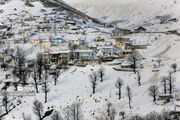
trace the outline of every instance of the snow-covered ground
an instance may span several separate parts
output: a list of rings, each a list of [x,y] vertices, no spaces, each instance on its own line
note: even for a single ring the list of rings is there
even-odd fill
[[[50,82],[50,91],[48,94],[48,103],[44,104],[45,109],[52,106],[57,110],[61,110],[68,105],[70,105],[74,102],[77,101],[82,103],[82,109],[84,114],[85,120],[94,120],[94,118],[106,108],[106,103],[110,102],[114,105],[117,111],[126,111],[126,116],[130,115],[135,114],[145,115],[153,111],[159,112],[163,110],[174,110],[174,106],[172,102],[164,105],[156,105],[152,102],[152,98],[148,94],[148,90],[149,86],[154,85],[158,85],[161,93],[163,93],[162,88],[160,82],[160,78],[165,75],[170,69],[170,65],[175,62],[179,64],[180,62],[180,56],[178,52],[178,48],[180,45],[179,37],[174,35],[158,34],[138,34],[132,37],[141,38],[145,40],[145,41],[152,40],[152,44],[147,49],[143,51],[143,56],[149,59],[156,59],[160,57],[162,60],[162,65],[159,72],[155,73],[150,70],[141,70],[142,80],[142,86],[138,87],[136,78],[138,77],[135,74],[127,72],[120,72],[113,69],[114,66],[102,65],[89,65],[85,68],[75,67],[71,67],[69,70],[62,73],[58,80],[57,86],[54,86],[54,82]],[[42,92],[33,97],[23,97],[21,100],[22,104],[9,113],[11,114],[5,116],[6,120],[21,120],[23,112],[31,115],[33,120],[35,119],[32,109],[32,104],[33,100],[37,99],[44,102],[44,95]],[[104,83],[98,82],[96,92],[93,96],[91,86],[89,79],[89,74],[93,71],[97,71],[101,66],[105,66],[106,72]],[[114,87],[116,81],[119,77],[123,79],[124,83],[122,90],[122,99],[118,101],[117,88]],[[127,84],[131,87],[133,96],[132,101],[132,109],[129,109],[128,104],[128,100],[126,88]],[[174,94],[178,94],[180,82],[178,78],[180,77],[179,69],[178,67],[178,72],[174,76],[176,79],[175,85]],[[167,49],[168,46],[172,46],[168,50]],[[155,40],[156,36],[159,39]]]

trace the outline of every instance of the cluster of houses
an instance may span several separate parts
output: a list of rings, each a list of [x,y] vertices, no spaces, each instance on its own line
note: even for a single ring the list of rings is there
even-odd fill
[[[105,42],[104,39],[100,40],[101,39],[95,41],[96,46],[92,47],[93,46],[88,46],[84,41],[80,40],[70,40],[68,43],[72,45],[79,46],[84,45],[82,46],[87,46],[83,48],[79,47],[78,47],[75,49],[71,49],[55,51],[46,51],[43,53],[43,57],[47,63],[48,62],[50,64],[60,64],[64,63],[81,62],[94,61],[96,62],[100,60],[105,61],[110,61],[116,58],[124,55],[128,53],[126,52],[131,49],[131,45],[129,39],[130,38],[116,38],[115,40],[114,38],[114,43],[113,45],[105,46],[101,46],[97,47],[97,44],[103,43]],[[58,39],[57,37],[56,39]]]
[[[36,38],[31,38],[28,42],[28,44],[33,45],[31,46],[35,45],[41,48],[44,52],[41,52],[43,58],[43,62],[46,64],[51,65],[63,65],[61,64],[68,65],[75,65],[84,66],[89,63],[96,63],[98,64],[102,62],[112,61],[115,59],[119,59],[122,61],[121,66],[123,68],[130,68],[132,64],[128,61],[125,60],[125,57],[130,54],[131,54],[133,49],[136,49],[136,46],[135,46],[131,43],[130,38],[124,38],[122,37],[114,38],[113,42],[106,41],[105,39],[101,39],[99,38],[93,41],[94,44],[85,42],[86,41],[78,39],[72,40],[66,40],[63,38],[53,38],[50,40],[39,40],[41,39],[34,37]],[[11,70],[12,69],[16,66],[18,65],[18,61],[26,58],[24,58],[17,56],[8,55],[7,56],[6,51],[1,51],[3,52],[0,52],[1,63],[7,63],[8,67],[7,68]],[[152,60],[153,61],[146,61],[142,63],[141,68],[148,69],[154,69],[158,67],[157,62]],[[8,44],[15,44],[15,42],[9,41],[8,40]],[[57,48],[61,48],[64,46],[65,49],[55,49]],[[30,59],[29,61],[26,62],[30,62]]]
[[[42,53],[43,57],[43,61],[47,64],[55,65],[66,64],[73,64],[81,62],[81,63],[88,62],[96,62],[107,61],[111,61],[117,58],[120,59],[124,58],[126,55],[131,53],[132,46],[129,38],[116,38],[114,39],[114,43],[106,45],[99,45],[98,47],[98,44],[106,43],[105,39],[100,40],[100,39],[94,41],[94,46],[92,46],[84,41],[85,40],[78,40],[80,39],[66,41],[65,39],[61,38],[56,38],[49,40],[41,40],[37,38],[36,38],[29,41],[28,40],[28,44],[37,45],[38,45],[45,51]],[[12,57],[12,55],[7,55],[5,50],[0,53],[1,63],[8,63],[9,66],[16,66],[18,63],[19,59],[24,59],[24,58],[17,56]],[[55,48],[59,48],[61,46],[66,46],[65,49],[54,49],[55,46]],[[16,44],[12,41],[8,41],[8,44]]]

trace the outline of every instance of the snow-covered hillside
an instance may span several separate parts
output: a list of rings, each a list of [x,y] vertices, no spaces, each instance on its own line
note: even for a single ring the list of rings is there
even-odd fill
[[[180,1],[176,0],[112,0],[65,0],[64,1],[83,12],[84,12],[91,16],[107,22],[109,22],[116,21],[120,23],[120,27],[127,28],[132,25],[136,26],[141,25],[152,22],[154,22],[156,16],[171,15],[178,18],[180,17],[177,11],[180,11]]]
[[[36,61],[37,57],[40,59],[38,55],[42,54],[46,65],[41,66],[44,70],[40,70],[42,79],[38,81],[38,86],[39,92],[32,94],[8,96],[11,103],[9,107],[11,109],[7,115],[4,115],[4,120],[23,120],[23,114],[31,116],[32,120],[38,119],[33,110],[33,101],[38,100],[42,102],[44,107],[42,114],[44,115],[46,111],[56,110],[60,112],[63,118],[69,115],[70,107],[74,103],[79,103],[82,107],[81,112],[83,117],[79,120],[100,120],[95,117],[105,116],[108,110],[107,104],[110,103],[115,110],[114,112],[115,118],[110,120],[121,120],[122,116],[118,113],[125,111],[125,120],[134,115],[146,115],[152,112],[173,111],[180,112],[180,87],[180,56],[179,52],[180,40],[180,21],[174,21],[160,24],[156,16],[172,15],[170,17],[179,19],[180,1],[176,0],[63,0],[63,1],[95,18],[108,22],[117,22],[120,27],[124,28],[133,29],[142,25],[148,30],[141,32],[131,32],[131,34],[119,37],[129,38],[128,44],[143,46],[144,44],[146,49],[136,49],[141,54],[143,59],[139,60],[137,65],[137,69],[140,74],[141,80],[141,85],[139,85],[137,80],[139,76],[130,70],[130,68],[121,69],[123,61],[128,62],[126,59],[132,53],[131,49],[120,50],[114,61],[103,62],[100,64],[102,56],[98,56],[98,53],[102,52],[101,49],[114,47],[114,37],[120,36],[113,36],[112,31],[116,28],[107,28],[101,25],[94,23],[83,17],[78,16],[78,14],[73,15],[72,12],[57,7],[47,7],[45,2],[40,1],[32,2],[33,7],[26,6],[23,0],[12,0],[0,6],[0,26],[2,26],[0,33],[3,36],[7,31],[14,34],[9,38],[1,38],[5,42],[0,49],[0,58],[5,54],[1,53],[6,50],[17,50],[19,46],[23,52],[24,50],[26,62],[34,65],[28,68],[27,82],[30,84],[24,86],[20,84],[17,91],[21,94],[29,88],[35,90],[35,83],[34,81],[37,67],[41,62]],[[158,95],[165,95],[162,83],[162,77],[168,75],[168,72],[174,70],[170,67],[173,63],[177,63],[177,71],[172,73],[174,79],[172,93],[173,98],[169,101],[159,99],[153,103],[153,97],[149,95],[149,87],[153,85],[157,85],[159,91]],[[81,64],[87,64],[86,67],[79,65],[75,65],[75,60],[73,65],[73,60],[67,65],[61,69],[60,72],[56,71],[59,66],[59,53],[65,53],[70,50],[70,56],[73,52],[84,51],[91,51],[93,48],[97,53],[97,57],[92,62],[84,59],[80,59]],[[19,79],[11,69],[6,71],[0,68],[0,89],[4,88],[6,82],[16,83]],[[100,68],[105,68],[104,81],[100,81],[100,74],[98,77],[95,94],[92,94],[92,85],[90,76],[93,72],[98,73]],[[121,95],[121,99],[118,99],[118,90],[116,84],[118,78],[123,80]],[[132,99],[131,104],[132,108],[129,107],[129,99],[127,93],[127,85],[131,88]],[[44,85],[45,79],[49,90],[47,97],[47,103],[45,103]],[[0,115],[6,112],[2,102],[2,96],[0,96]],[[15,91],[16,84],[8,86],[6,90],[10,93]],[[77,50],[71,49],[70,45],[74,43],[79,44]],[[60,75],[55,86],[53,73]],[[47,63],[47,54],[52,53],[51,62]],[[13,39],[22,41],[15,43],[8,43],[6,42]],[[54,37],[62,40],[62,42],[55,43]],[[52,114],[42,120],[51,120]],[[129,55],[121,57],[124,51]],[[8,73],[13,76],[6,79]],[[56,67],[56,56],[58,60],[58,64]],[[14,65],[14,70],[20,66]],[[167,93],[169,93],[169,87],[167,84]],[[41,45],[45,42],[45,48]],[[7,25],[6,29],[2,25]],[[54,44],[49,46],[49,42]],[[73,120],[71,119],[62,119],[65,120]],[[106,52],[110,52],[108,48]],[[46,29],[41,29],[42,26]],[[49,76],[48,74],[44,72],[49,72]],[[65,110],[69,108],[68,112]],[[83,43],[77,43],[83,41]]]

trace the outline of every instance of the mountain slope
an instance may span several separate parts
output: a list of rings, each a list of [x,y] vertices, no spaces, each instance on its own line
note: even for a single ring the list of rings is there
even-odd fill
[[[63,1],[59,0],[61,1],[55,0],[41,0],[44,5],[46,6],[47,4],[47,7],[49,3],[50,4],[53,6],[53,5],[57,7],[61,7],[63,9],[78,15],[84,18],[84,19],[88,19],[92,21],[92,22],[99,23],[101,23],[99,21],[87,15],[82,12],[81,12],[70,6]]]
[[[141,24],[142,25],[144,21],[148,22],[155,19],[155,16],[159,16],[167,14],[169,14],[175,17],[179,17],[178,13],[176,12],[180,10],[180,1],[174,0],[126,0],[116,0],[112,1],[106,0],[65,0],[65,2],[66,2],[79,10],[84,12],[93,17],[95,17],[99,19],[99,20],[103,20],[109,22],[115,21],[119,21],[119,23],[124,23],[119,25],[122,25],[120,26],[127,27],[127,25],[137,24]]]

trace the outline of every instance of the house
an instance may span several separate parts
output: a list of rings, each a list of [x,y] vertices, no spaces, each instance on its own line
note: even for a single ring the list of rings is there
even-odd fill
[[[69,62],[70,58],[70,52],[68,49],[67,51],[53,52],[44,52],[43,57],[44,62],[48,64],[52,64],[50,65],[55,64],[53,65],[67,64]]]
[[[22,57],[13,57],[11,61],[10,65],[14,66],[18,65],[20,61],[24,61],[25,59]]]
[[[43,62],[45,64],[50,64],[50,52],[45,52],[42,54]]]
[[[113,56],[114,52],[114,47],[112,46],[105,46],[101,48],[101,50],[103,57],[108,57]]]
[[[15,44],[17,42],[13,39],[9,39],[11,40],[8,40],[8,44]]]
[[[112,31],[113,35],[116,36],[121,36],[128,35],[132,33],[131,30],[125,29],[116,29]]]
[[[178,22],[178,19],[176,18],[171,18],[173,19],[169,19],[168,22]]]
[[[99,38],[93,41],[97,43],[101,42],[105,42],[105,39],[101,39]]]
[[[154,69],[158,68],[158,63],[154,61],[143,61],[141,64],[141,68],[146,69]]]
[[[68,22],[67,20],[65,24],[67,25],[71,25],[75,26],[76,25],[76,21],[70,20]]]
[[[74,53],[74,59],[77,60],[90,60],[95,58],[96,56],[96,51],[94,50],[75,50]]]
[[[51,46],[51,41],[49,40],[42,40],[41,42],[40,40],[41,46],[41,48],[50,48]]]
[[[38,38],[34,38],[30,40],[29,43],[32,44],[36,44],[40,43],[40,40]]]
[[[0,58],[4,58],[6,54],[5,51],[0,51]]]
[[[60,51],[59,55],[58,64],[67,64],[70,60],[70,53],[69,55],[70,51],[68,50],[66,51]]]
[[[170,102],[170,100],[174,97],[170,94],[171,95],[167,94],[161,94],[159,95],[158,96],[158,100],[165,100],[166,102]]]
[[[59,52],[50,52],[49,56],[50,58],[50,64],[58,64],[59,54]]]
[[[132,50],[130,49],[122,51],[122,55],[126,56],[127,55],[132,54]]]
[[[96,51],[94,50],[77,50],[73,51],[65,50],[67,51],[53,52],[49,52],[48,55],[49,53],[49,58],[50,64],[66,64],[70,62],[71,61],[80,61],[85,60],[87,61],[92,60],[96,58]]]
[[[70,42],[68,42],[72,45],[76,45],[79,46],[79,45],[84,43],[86,41],[82,40],[78,40],[80,39],[76,40],[70,40]]]
[[[65,42],[64,38],[54,38],[52,41],[56,43],[61,43]]]
[[[7,71],[13,71],[15,67],[16,66],[9,65],[4,69]]]
[[[114,54],[118,54],[121,53],[121,49],[119,47],[115,46],[113,49]]]
[[[135,33],[144,32],[147,30],[143,27],[141,26],[134,30]]]
[[[132,68],[132,63],[129,61],[123,61],[121,64],[121,68]]]
[[[130,43],[130,38],[123,38],[119,37],[121,38],[115,38],[114,41],[114,46],[116,46],[120,48],[121,50],[125,50],[130,49],[131,44]]]

